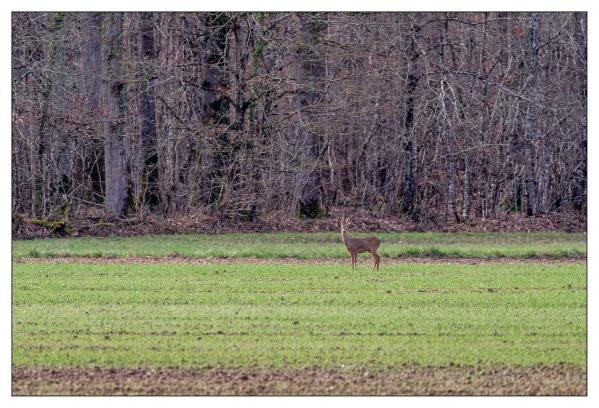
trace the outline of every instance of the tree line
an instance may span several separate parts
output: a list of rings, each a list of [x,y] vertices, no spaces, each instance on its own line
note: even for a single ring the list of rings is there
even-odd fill
[[[437,217],[457,221],[515,211],[531,216],[562,211],[586,211],[587,13],[261,13],[118,13],[14,12],[12,20],[12,212],[39,217],[64,217],[98,207],[115,216],[171,215],[210,212],[220,216],[250,220],[275,211],[293,216],[321,217],[334,206],[367,208],[383,216],[407,215],[417,222]]]

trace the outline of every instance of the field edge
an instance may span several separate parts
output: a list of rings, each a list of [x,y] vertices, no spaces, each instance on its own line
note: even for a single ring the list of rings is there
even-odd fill
[[[373,369],[369,367],[328,369],[312,368],[283,370],[279,369],[272,370],[256,368],[236,369],[214,368],[210,369],[124,368],[65,368],[12,366],[12,396],[27,395],[548,395],[587,396],[587,374],[586,367],[568,364],[553,365],[537,365],[528,367],[514,366],[444,366],[440,367],[407,365],[393,368]]]

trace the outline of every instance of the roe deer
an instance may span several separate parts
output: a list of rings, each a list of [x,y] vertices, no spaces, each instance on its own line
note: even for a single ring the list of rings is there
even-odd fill
[[[356,269],[357,257],[357,253],[370,252],[374,258],[375,262],[373,268],[379,270],[380,257],[377,253],[377,250],[381,242],[379,239],[373,236],[361,238],[356,238],[346,237],[346,227],[349,220],[344,217],[342,217],[340,221],[340,226],[341,238],[347,249],[350,252],[352,260],[352,270]]]

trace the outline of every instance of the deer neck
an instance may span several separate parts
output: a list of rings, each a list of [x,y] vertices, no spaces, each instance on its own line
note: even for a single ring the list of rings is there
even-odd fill
[[[342,228],[340,232],[343,243],[346,244],[346,237],[344,229],[343,230]]]

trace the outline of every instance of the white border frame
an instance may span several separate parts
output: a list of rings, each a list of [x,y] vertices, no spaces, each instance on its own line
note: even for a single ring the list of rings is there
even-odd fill
[[[588,11],[588,73],[592,73],[596,60],[596,30],[599,12],[598,2],[577,0],[547,0],[543,1],[511,0],[481,2],[476,0],[442,1],[428,0],[410,1],[372,0],[366,1],[344,0],[303,0],[296,2],[269,0],[254,0],[244,2],[237,0],[222,0],[211,2],[198,2],[179,0],[134,0],[126,2],[113,0],[105,0],[100,3],[66,0],[36,1],[32,0],[8,1],[0,3],[0,37],[4,56],[2,66],[0,123],[5,132],[0,139],[0,190],[3,194],[0,203],[1,272],[0,295],[0,326],[3,330],[0,336],[0,401],[14,406],[41,405],[52,407],[78,407],[82,404],[99,407],[108,404],[122,406],[133,403],[141,403],[150,407],[176,403],[188,406],[200,404],[216,405],[239,404],[264,407],[286,406],[299,407],[306,404],[327,405],[334,403],[353,406],[376,403],[385,406],[395,406],[402,403],[425,405],[436,403],[449,407],[465,408],[482,404],[492,407],[515,404],[520,405],[541,404],[545,407],[561,407],[565,404],[580,406],[595,406],[599,403],[598,390],[599,368],[596,350],[598,344],[597,327],[594,323],[598,301],[591,291],[597,288],[597,279],[593,276],[597,245],[593,239],[598,227],[596,214],[597,190],[592,185],[597,179],[597,171],[592,160],[588,160],[588,290],[588,397],[323,397],[248,397],[206,397],[199,400],[195,397],[97,397],[11,397],[11,216],[11,119],[10,115],[11,85],[10,53],[11,49],[11,11],[36,11],[57,10],[80,11],[114,11],[137,10],[174,11],[236,11],[257,10],[280,11],[444,11]],[[594,124],[597,90],[593,77],[589,75],[588,86],[588,135],[588,157],[592,158],[597,150],[597,144],[592,136],[597,128]]]

